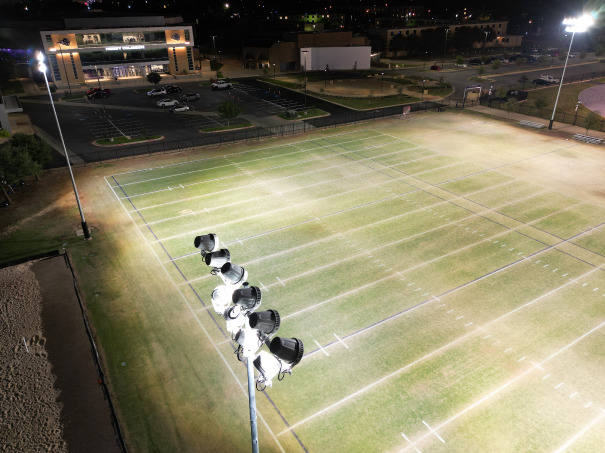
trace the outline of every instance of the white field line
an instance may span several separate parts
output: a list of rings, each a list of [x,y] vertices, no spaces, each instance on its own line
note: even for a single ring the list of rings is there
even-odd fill
[[[349,349],[348,345],[337,335],[335,333],[333,334],[336,339],[347,349]]]
[[[213,340],[206,328],[205,328],[197,314],[181,290],[171,277],[166,268],[161,262],[154,249],[150,245],[140,230],[137,228],[144,241],[148,244],[150,250],[155,256],[167,277],[171,282],[174,287],[187,307],[206,337],[208,341],[214,348],[216,352],[234,379],[241,392],[246,397],[248,393],[238,378],[233,369],[220,350],[218,346]],[[260,419],[281,451],[285,453],[285,450],[281,444],[273,431],[264,418],[258,409],[257,414]],[[119,199],[112,186],[106,181],[110,188],[124,209],[126,213],[134,224],[134,221]]]
[[[549,296],[573,283],[569,281],[556,288],[514,309],[498,317],[484,325],[480,326],[469,332],[432,351],[383,377],[369,384],[355,392],[300,421],[293,424],[287,429],[279,433],[278,436],[282,435],[290,430],[307,422],[339,406],[353,398],[360,395],[386,381],[398,375],[412,367],[456,345],[471,336],[480,333],[485,332],[487,328],[515,313]],[[583,277],[599,269],[595,268],[583,275]],[[605,322],[598,327],[605,325]],[[437,428],[441,429],[441,425]],[[541,366],[543,362],[539,364]],[[347,338],[354,336],[352,335]]]
[[[427,261],[422,262],[415,265],[404,270],[401,270],[391,276],[401,275],[412,271],[450,256],[474,247],[484,242],[491,242],[492,239],[513,232],[528,224],[524,224],[517,227],[508,229],[470,244],[451,251]],[[359,255],[353,255],[336,261],[332,261],[326,265],[314,268],[287,278],[281,280],[284,282],[300,278],[313,273],[323,271],[327,268],[335,266],[344,262],[359,258]],[[372,253],[383,248],[389,248],[393,246],[415,238],[422,235],[450,226],[453,222],[448,223],[386,244],[382,245],[371,250]],[[467,217],[467,219],[484,214],[478,213]],[[536,253],[540,254],[552,249],[547,248]],[[371,251],[366,251],[361,255],[368,255]],[[314,306],[322,305],[326,302],[320,302]],[[295,313],[297,314],[306,311],[306,309]],[[294,314],[283,317],[284,319],[290,316],[294,316]],[[274,283],[269,285],[270,287],[276,284]],[[561,242],[551,247],[553,247],[560,244]],[[406,286],[412,285],[412,282]],[[334,297],[329,300],[334,300]],[[538,222],[540,219],[536,219]]]
[[[404,433],[401,433],[405,440],[414,448],[417,453],[422,453],[410,440]]]
[[[296,154],[298,152],[303,152],[324,149],[324,146],[318,146],[314,148],[301,149],[296,147],[298,144],[312,142],[319,139],[315,138],[313,139],[300,141],[276,146],[261,148],[256,148],[252,150],[211,157],[156,167],[154,167],[115,174],[110,176],[114,177],[139,173],[173,167],[178,167],[184,165],[218,159],[228,159],[236,156],[240,156],[261,151],[274,150],[281,148],[286,148],[295,147],[295,151],[291,153],[279,153],[282,155]],[[376,131],[365,129],[365,130],[336,134],[333,136],[342,136],[350,134],[354,134],[360,132],[372,132],[379,135],[370,136],[342,142],[343,144],[358,141],[365,140],[386,135]],[[195,170],[171,175],[184,175],[194,173],[197,171]],[[156,180],[159,178],[155,178],[139,181],[138,183]],[[390,137],[396,139],[397,142],[404,142],[406,141],[395,137]],[[253,159],[246,162],[253,162],[262,159]],[[267,158],[275,157],[274,155]],[[118,187],[110,185],[112,187]],[[123,186],[123,184],[118,185]]]
[[[379,148],[386,145],[392,145],[400,142],[391,142],[374,145],[352,151],[348,151],[341,153],[336,153],[324,147],[316,148],[326,150],[326,156],[311,156],[306,159],[275,166],[267,167],[252,171],[246,171],[246,174],[251,175],[276,169],[299,165],[319,161],[325,161],[342,157],[343,155],[356,153],[362,150]],[[245,170],[245,163],[230,163],[230,164],[197,170],[193,170],[182,174],[174,174],[130,183],[120,184],[120,187],[125,186],[150,182],[153,182],[157,180],[175,177],[203,171],[209,171],[232,167],[240,167]],[[242,176],[237,174],[208,180],[197,181],[185,185],[188,187],[209,182],[239,177]],[[159,189],[152,191],[139,193],[131,195],[126,195],[120,198],[131,198],[163,192],[167,189]],[[298,150],[294,152],[284,154],[279,157],[286,156],[292,154],[301,154],[306,155],[308,150],[303,151]],[[271,159],[275,159],[277,156],[269,156],[245,162],[249,163],[261,160]],[[406,149],[387,154],[403,153],[414,148]],[[364,158],[363,160],[367,160],[370,158]],[[361,159],[355,162],[361,162]],[[346,162],[347,165],[351,162]]]
[[[555,449],[554,453],[562,453],[577,440],[582,437],[585,433],[602,420],[605,416],[605,410],[600,408],[600,413],[588,424],[568,440],[556,450]]]
[[[532,365],[532,366],[487,394],[440,424],[435,429],[440,430],[442,429],[460,417],[504,390],[538,368],[537,366]],[[540,362],[538,365],[542,366],[543,365],[571,347],[596,331],[605,326],[605,322],[602,323],[594,327],[552,354]],[[420,442],[430,435],[432,433],[426,433],[416,440],[416,443]],[[401,451],[405,451],[409,449],[408,446]],[[283,433],[279,433],[278,436],[282,434]]]
[[[445,440],[437,433],[423,420],[422,421],[422,422],[427,428],[433,434],[443,443],[445,443]]]

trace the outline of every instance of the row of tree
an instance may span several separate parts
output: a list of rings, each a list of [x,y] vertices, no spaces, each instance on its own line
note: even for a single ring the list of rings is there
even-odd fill
[[[389,50],[394,51],[406,51],[408,55],[423,55],[427,53],[430,55],[442,55],[445,49],[449,52],[455,51],[458,52],[474,48],[477,42],[483,44],[494,40],[497,36],[494,30],[490,28],[480,29],[477,27],[458,27],[454,33],[446,33],[446,29],[426,29],[422,31],[421,35],[416,34],[406,35],[402,33],[394,36],[390,41],[389,46]]]
[[[0,188],[6,202],[11,204],[10,194],[13,190],[12,186],[29,177],[34,177],[38,180],[45,165],[51,162],[52,158],[52,153],[51,148],[47,143],[36,136],[22,133],[16,133],[10,137],[8,141],[0,145]]]

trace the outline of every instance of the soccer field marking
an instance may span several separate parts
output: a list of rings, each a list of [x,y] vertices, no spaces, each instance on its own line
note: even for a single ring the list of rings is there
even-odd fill
[[[161,261],[155,250],[150,245],[140,229],[137,229],[142,238],[149,246],[149,248],[157,260],[166,275],[180,296],[198,325],[201,329],[208,341],[213,347],[215,351],[222,361],[235,381],[242,394],[246,396],[248,393],[241,382],[238,378],[230,364],[220,350],[218,344],[213,340],[208,331],[204,326],[196,312],[179,287],[169,273],[165,266],[161,264]],[[277,437],[263,416],[261,412],[257,410],[256,413],[274,441],[282,453],[285,453],[285,450]],[[119,201],[119,198],[112,187],[106,179],[110,188]],[[134,224],[134,221],[124,206],[122,206]],[[303,445],[294,432],[293,433],[301,445]]]
[[[565,451],[569,447],[577,440],[579,439],[594,426],[600,422],[605,416],[605,410],[600,408],[600,413],[589,423],[583,428],[575,434],[562,445],[552,453],[561,453]]]
[[[335,334],[333,334],[336,339],[347,349],[349,349],[349,347],[339,336],[334,333]]]
[[[436,433],[434,429],[429,426],[423,419],[422,422],[429,430],[429,431],[443,443],[446,443],[444,439],[437,433]]]
[[[317,340],[314,340],[314,341],[323,353],[328,357],[329,357],[329,354],[328,353],[321,345]]]
[[[401,434],[406,441],[414,448],[417,453],[422,453],[410,440],[404,433],[401,433]]]
[[[569,395],[569,398],[572,399],[579,394],[578,393],[577,391]]]
[[[582,407],[586,408],[590,407],[593,403],[593,401],[590,401],[588,402]]]
[[[436,430],[441,430],[451,423],[475,408],[479,406],[526,376],[538,368],[539,367],[533,365],[517,375],[479,399],[469,405],[434,428]],[[588,336],[605,326],[605,322],[602,322],[553,353],[537,364],[541,366],[584,339]],[[431,433],[430,432],[422,435],[414,442],[418,443],[429,437]],[[404,447],[402,452],[408,451],[410,447]],[[277,434],[279,436],[284,432]]]
[[[564,384],[565,383],[561,382],[555,386],[554,385],[554,389],[558,389],[564,385]]]
[[[421,357],[369,384],[336,402],[324,408],[302,420],[291,425],[288,429],[292,429],[305,423],[321,415],[366,392],[398,375],[412,367],[440,353],[445,351],[470,337],[471,336],[480,332],[485,332],[487,328],[493,325],[515,313],[528,307],[542,300],[573,283],[569,281],[556,288],[490,321],[482,326],[478,326],[473,330],[428,353]],[[395,319],[404,314],[412,311],[424,305],[426,301],[388,318],[347,336],[344,338],[351,338],[374,327],[385,322]],[[605,322],[580,337],[581,339],[601,327],[605,325]],[[555,354],[562,352],[579,340],[575,340],[564,348]],[[554,354],[550,358],[539,363],[535,368],[541,367],[545,361],[555,356]],[[592,269],[584,274],[584,276],[593,273],[597,269]],[[287,432],[288,428],[277,435],[279,436]],[[462,285],[455,290],[457,290],[468,285]],[[314,353],[307,353],[307,358]],[[494,275],[493,272],[487,275]],[[455,291],[449,291],[450,294]]]
[[[278,277],[276,277],[276,278],[281,285],[285,287],[287,285]]]

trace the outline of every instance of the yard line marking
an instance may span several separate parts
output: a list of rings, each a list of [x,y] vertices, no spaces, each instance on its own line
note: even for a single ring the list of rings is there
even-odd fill
[[[404,433],[401,433],[401,434],[408,443],[414,448],[417,453],[422,453],[410,440]]]
[[[576,391],[569,395],[569,398],[572,399],[579,393]]]
[[[440,308],[446,305],[447,304],[442,304],[437,307],[435,308]]]
[[[416,292],[422,289],[423,288],[418,287],[420,288],[415,289],[414,292]]]
[[[453,312],[455,310],[452,309],[448,311],[445,313],[449,313],[448,314]]]
[[[484,335],[483,339],[487,339],[491,337],[493,335],[490,334],[485,336]]]
[[[318,340],[314,340],[314,341],[318,346],[323,353],[327,356],[329,357],[329,355],[325,349],[321,346],[319,342],[316,341]]]
[[[423,420],[422,419],[422,423],[428,428],[430,432],[436,436],[442,443],[445,443],[445,440],[437,433]]]
[[[459,320],[463,318],[465,316],[457,316],[459,317],[455,318],[455,320]]]
[[[587,285],[587,283],[585,283],[581,286],[583,287]]]
[[[465,327],[469,327],[469,326],[473,325],[473,322],[470,322],[466,324],[465,323]]]
[[[549,266],[549,264],[547,264],[542,267],[545,268]]]
[[[553,389],[557,389],[564,385],[564,383],[562,382],[560,383],[553,387],[555,388]]]
[[[286,284],[278,277],[275,278],[278,280],[279,284],[280,282],[285,288]]]
[[[536,263],[540,263],[541,260],[537,260],[535,263],[538,264]]]
[[[259,281],[259,284],[263,290],[268,291],[268,289],[263,283]]]
[[[504,351],[505,354],[507,352],[513,349],[509,347],[509,348]]]
[[[558,269],[559,268],[554,268],[556,269],[552,270],[552,272],[556,272]]]
[[[524,356],[522,357],[516,361],[520,362],[524,360],[525,360],[526,357]]]
[[[602,420],[605,416],[605,410],[601,409],[600,414],[595,417],[591,422],[575,434],[561,446],[553,453],[561,453],[564,451],[578,439],[582,437],[585,433]]]
[[[509,380],[476,401],[472,403],[437,426],[435,429],[440,430],[468,412],[490,399],[518,381],[536,369],[536,367],[532,366]],[[557,356],[604,326],[605,326],[605,322],[604,322],[594,327],[552,354],[537,364],[541,366]],[[425,434],[419,439],[420,441],[427,437],[429,434]],[[403,451],[408,450],[405,447]]]
[[[590,401],[588,402],[582,407],[586,408],[590,407],[593,403],[594,402]]]
[[[420,296],[423,297],[429,294],[428,292],[423,294]]]
[[[348,345],[346,345],[346,343],[339,337],[335,333],[333,334],[340,343],[342,343],[345,348],[349,349]]]
[[[550,374],[547,374],[541,378],[544,380],[550,377]]]
[[[490,345],[494,346],[500,343],[500,341],[499,340],[495,342]]]
[[[414,283],[413,282],[407,285],[408,287],[413,285]]]
[[[439,297],[433,295],[432,297],[433,299],[439,301],[440,303],[441,299],[440,301]],[[444,303],[443,305],[445,305]]]
[[[536,367],[542,370],[543,370],[545,369],[538,364],[532,361],[529,362]]]
[[[564,277],[568,275],[568,273],[566,273],[562,275]]]
[[[593,289],[593,292],[595,292],[600,288],[597,287]]]
[[[235,238],[237,242],[239,242],[240,245],[244,245],[243,244],[240,239],[236,237],[237,238]]]

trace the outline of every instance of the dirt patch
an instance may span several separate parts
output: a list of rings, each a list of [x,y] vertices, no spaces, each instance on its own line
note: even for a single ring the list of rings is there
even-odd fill
[[[111,420],[111,414],[98,378],[83,320],[73,285],[72,275],[63,256],[18,265],[0,270],[0,299],[3,305],[0,314],[0,349],[3,359],[0,381],[1,392],[0,451],[58,451],[117,452],[121,451]]]

